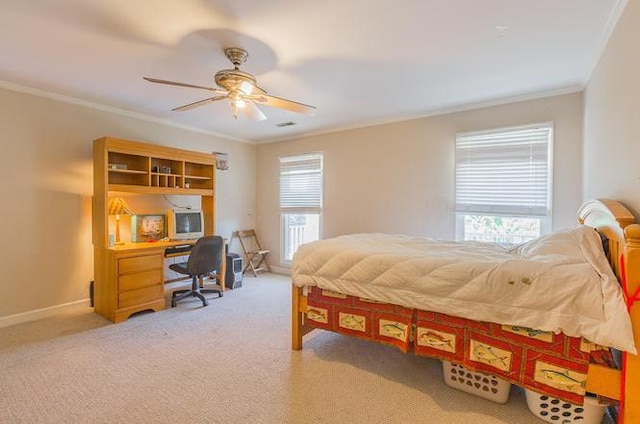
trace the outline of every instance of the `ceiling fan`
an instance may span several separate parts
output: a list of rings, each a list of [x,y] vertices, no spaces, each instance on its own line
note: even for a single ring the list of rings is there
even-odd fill
[[[225,55],[234,65],[234,69],[224,69],[217,72],[213,78],[218,87],[209,87],[147,77],[143,78],[151,82],[169,85],[207,90],[216,94],[215,96],[174,108],[173,111],[185,111],[220,100],[229,99],[233,112],[233,117],[237,120],[238,113],[243,110],[249,118],[258,121],[268,119],[256,105],[258,104],[283,109],[288,111],[310,115],[315,113],[316,107],[286,99],[268,95],[266,91],[259,87],[254,76],[239,69],[240,65],[247,60],[248,54],[246,50],[236,47],[224,48]]]

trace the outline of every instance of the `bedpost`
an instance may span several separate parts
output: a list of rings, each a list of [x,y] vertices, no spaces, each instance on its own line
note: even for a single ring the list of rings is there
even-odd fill
[[[302,287],[292,286],[292,350],[302,350],[303,322],[303,313],[301,310],[301,303],[303,298],[302,291]]]
[[[626,354],[626,360],[625,383],[623,388],[625,399],[622,414],[622,423],[627,424],[640,423],[640,386],[638,382],[640,381],[640,301],[631,301],[630,313],[633,329],[635,344],[638,351],[639,355]],[[640,287],[640,225],[634,224],[625,227],[625,237],[626,241],[624,258],[627,284],[627,292],[629,296],[639,295],[635,293]]]

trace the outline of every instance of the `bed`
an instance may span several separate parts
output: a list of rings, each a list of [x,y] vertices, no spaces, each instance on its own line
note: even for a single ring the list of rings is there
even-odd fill
[[[637,348],[640,337],[640,308],[635,304],[640,290],[640,225],[633,224],[634,217],[621,203],[611,200],[594,200],[585,203],[578,212],[579,226],[512,249],[442,243],[435,246],[423,246],[424,240],[402,236],[377,235],[369,236],[356,235],[339,237],[302,246],[294,258],[292,309],[292,349],[301,350],[304,335],[315,329],[324,329],[393,345],[403,351],[450,361],[471,369],[500,376],[529,388],[578,404],[587,392],[620,402],[620,422],[640,424],[640,361]],[[611,358],[603,347],[615,347],[623,352],[621,370],[611,367]],[[418,252],[426,248],[436,252],[423,259]],[[546,369],[531,369],[539,358]],[[541,278],[555,282],[539,289]],[[543,314],[531,312],[543,302]],[[572,245],[577,239],[579,248]],[[468,285],[462,279],[474,282]]]

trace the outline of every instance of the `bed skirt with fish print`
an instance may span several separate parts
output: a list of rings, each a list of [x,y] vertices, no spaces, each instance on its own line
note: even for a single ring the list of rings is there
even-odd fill
[[[514,384],[576,404],[583,404],[589,363],[596,362],[602,365],[609,365],[613,362],[609,350],[588,342],[584,339],[522,327],[475,321],[439,313],[417,310],[320,289],[316,287],[309,287],[307,302],[307,324],[314,327],[394,346],[406,353],[412,351],[417,355],[447,360],[473,371],[482,372],[500,377]]]

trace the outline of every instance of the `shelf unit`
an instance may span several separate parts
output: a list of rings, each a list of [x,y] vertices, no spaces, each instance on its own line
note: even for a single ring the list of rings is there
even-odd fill
[[[107,207],[109,196],[118,192],[161,195],[172,194],[199,195],[204,218],[204,235],[215,235],[215,181],[216,159],[215,155],[127,140],[104,137],[94,141],[94,192],[93,201],[94,297],[95,312],[114,322],[126,320],[133,313],[149,309],[158,311],[164,308],[163,272],[164,248],[141,243],[109,247],[108,211]]]
[[[114,147],[108,153],[108,177],[107,181],[110,191],[129,191],[154,193],[161,192],[165,193],[167,188],[171,194],[192,194],[209,195],[214,188],[215,165],[189,160],[179,160],[167,158],[163,148],[164,155],[157,151],[157,154],[142,156],[137,154],[125,153]]]

